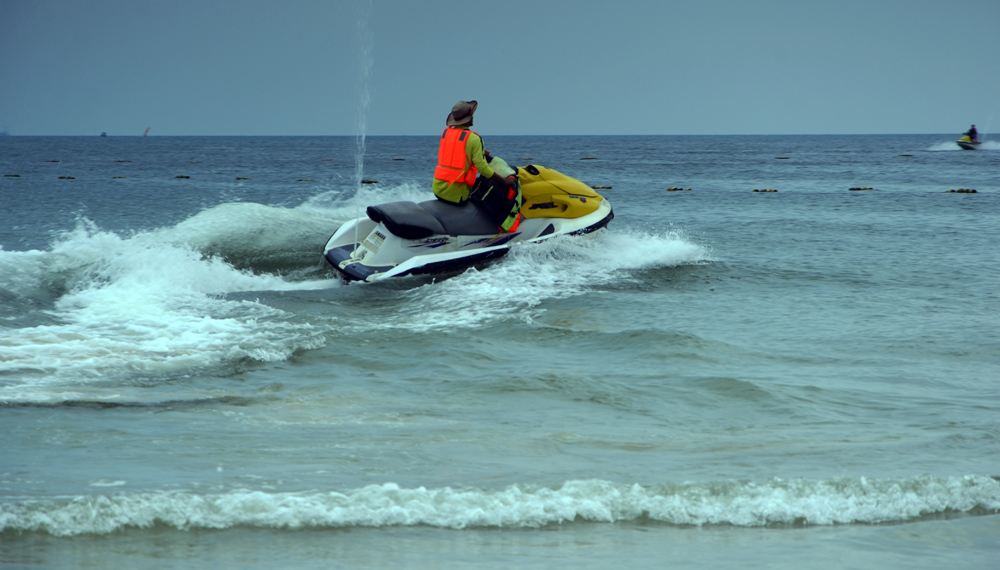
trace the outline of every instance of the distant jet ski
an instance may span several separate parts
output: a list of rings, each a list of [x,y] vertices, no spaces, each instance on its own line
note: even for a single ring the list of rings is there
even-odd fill
[[[978,140],[974,140],[968,135],[964,135],[959,139],[955,142],[963,149],[966,150],[974,150],[978,149],[982,142]]]
[[[476,200],[470,200],[458,205],[436,199],[417,203],[404,201],[367,207],[367,216],[347,222],[329,239],[324,249],[324,257],[348,281],[374,281],[399,276],[438,273],[463,269],[495,259],[507,253],[513,244],[538,241],[561,235],[589,233],[605,227],[614,217],[610,203],[583,182],[542,166],[529,165],[519,168],[518,175],[523,201],[520,213],[524,217],[513,232],[502,232],[484,206]]]

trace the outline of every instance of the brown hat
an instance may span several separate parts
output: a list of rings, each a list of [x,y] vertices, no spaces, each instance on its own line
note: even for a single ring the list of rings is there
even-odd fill
[[[448,116],[446,122],[447,126],[457,126],[466,125],[470,123],[478,105],[477,101],[474,100],[470,101],[460,101],[453,106],[452,111]]]

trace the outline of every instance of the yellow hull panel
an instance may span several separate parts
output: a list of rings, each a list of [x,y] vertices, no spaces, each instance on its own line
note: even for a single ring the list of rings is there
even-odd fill
[[[582,182],[554,170],[534,165],[530,165],[517,169],[524,201],[520,212],[526,218],[550,217],[555,218],[576,218],[584,216],[597,210],[604,197]]]

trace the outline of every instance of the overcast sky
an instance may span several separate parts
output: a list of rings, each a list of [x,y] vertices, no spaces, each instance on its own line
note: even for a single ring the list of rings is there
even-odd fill
[[[16,135],[138,135],[150,126],[150,135],[358,135],[436,135],[456,100],[478,99],[476,128],[485,134],[769,134],[961,133],[973,122],[986,134],[1000,127],[1000,65],[997,61],[1000,0],[650,0],[0,0],[0,128]]]

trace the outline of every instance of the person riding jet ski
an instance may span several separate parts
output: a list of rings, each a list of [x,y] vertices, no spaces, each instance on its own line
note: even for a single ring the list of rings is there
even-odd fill
[[[484,150],[481,135],[470,130],[478,103],[474,100],[457,102],[446,120],[446,125],[440,140],[438,162],[434,175],[432,189],[438,199],[457,204],[472,199],[483,205],[493,218],[502,232],[516,231],[521,219],[519,211],[522,204],[516,171],[500,173],[490,166],[494,159]]]
[[[970,129],[963,134],[956,142],[957,145],[964,150],[975,150],[981,145],[981,141],[978,140],[978,133],[974,123]]]
[[[328,240],[322,255],[346,280],[369,282],[410,275],[444,274],[482,266],[503,256],[515,246],[566,236],[587,234],[605,228],[614,217],[611,203],[582,181],[540,165],[509,166],[505,161],[484,151],[481,137],[469,129],[477,102],[461,101],[454,106],[442,135],[432,188],[434,199],[417,202],[403,200],[367,206],[366,215],[343,223]]]

